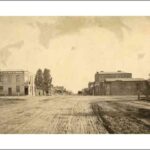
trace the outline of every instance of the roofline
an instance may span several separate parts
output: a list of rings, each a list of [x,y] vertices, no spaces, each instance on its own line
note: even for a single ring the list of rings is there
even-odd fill
[[[142,78],[117,78],[119,79],[115,78],[106,78],[105,81],[108,82],[117,82],[115,81],[124,82],[128,82],[139,81],[137,82],[144,81],[148,81],[146,79]]]
[[[23,70],[0,70],[0,73],[5,73],[9,72],[13,73],[17,72],[20,73],[18,72],[27,73],[31,73],[29,71]]]
[[[99,74],[131,74],[133,73],[125,72],[96,72]]]

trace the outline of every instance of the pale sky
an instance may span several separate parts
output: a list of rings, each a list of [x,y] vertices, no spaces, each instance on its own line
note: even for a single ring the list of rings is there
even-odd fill
[[[87,86],[89,81],[94,81],[94,73],[101,70],[106,71],[115,71],[120,70],[133,73],[133,77],[148,78],[148,74],[150,73],[150,17],[0,17],[0,69],[23,69],[35,73],[38,68],[50,68],[54,86],[55,85],[62,85],[68,89],[76,92]]]

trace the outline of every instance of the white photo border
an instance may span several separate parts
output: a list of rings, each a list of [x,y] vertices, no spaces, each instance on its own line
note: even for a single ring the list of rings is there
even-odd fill
[[[102,2],[96,1],[69,1],[43,1],[45,2],[39,1],[30,1],[32,2],[26,1],[0,1],[0,16],[150,16],[150,1],[136,1],[138,2],[130,1],[132,2],[126,1],[100,1]],[[106,135],[102,134],[96,135],[90,134],[92,135],[72,135],[74,134],[66,135],[54,135],[50,134],[44,135],[35,134],[31,135],[27,134],[23,135],[15,134],[17,135],[11,135],[7,134],[3,135],[1,133],[0,138],[0,148],[3,149],[28,149],[26,148],[33,149],[69,149],[109,149],[150,149],[150,134],[142,135],[136,135],[132,134],[124,135],[110,135],[106,134]]]

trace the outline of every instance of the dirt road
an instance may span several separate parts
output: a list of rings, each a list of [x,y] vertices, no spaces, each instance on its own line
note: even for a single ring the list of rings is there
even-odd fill
[[[142,101],[136,101],[137,97],[127,96],[102,97],[92,96],[51,96],[49,97],[10,97],[0,98],[0,133],[37,133],[52,134],[75,133],[90,134],[117,133],[150,133],[150,102]]]

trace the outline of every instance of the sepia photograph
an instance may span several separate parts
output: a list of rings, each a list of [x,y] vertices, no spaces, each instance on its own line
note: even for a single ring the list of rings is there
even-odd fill
[[[17,16],[1,16],[0,19],[0,134],[150,134],[150,37],[150,17],[146,16]]]

